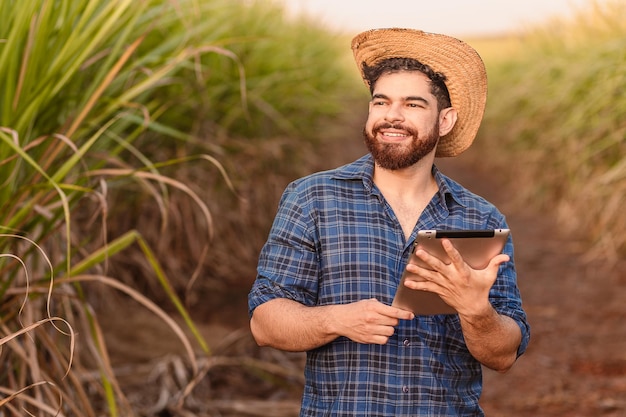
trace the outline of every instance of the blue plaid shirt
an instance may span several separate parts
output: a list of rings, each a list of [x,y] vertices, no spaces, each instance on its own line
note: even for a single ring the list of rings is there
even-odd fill
[[[270,235],[260,254],[257,277],[249,296],[250,315],[258,305],[276,298],[288,298],[308,306],[350,303],[371,298],[391,304],[417,231],[421,229],[475,229],[508,228],[504,216],[491,204],[442,174],[433,165],[433,173],[440,189],[421,215],[410,238],[406,242],[399,222],[372,180],[374,162],[369,154],[352,163],[334,170],[314,174],[291,183],[284,192]],[[400,322],[386,345],[360,344],[343,337],[307,353],[301,416],[483,416],[479,401],[482,388],[481,364],[472,357],[465,344],[458,315],[417,316],[414,320]],[[491,303],[499,313],[513,318],[521,327],[522,339],[518,355],[525,351],[529,338],[529,328],[516,283],[512,241],[510,237],[504,251],[511,256],[511,261],[502,265],[490,295]]]

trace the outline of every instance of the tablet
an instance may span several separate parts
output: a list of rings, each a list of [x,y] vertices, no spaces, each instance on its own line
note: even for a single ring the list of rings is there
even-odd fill
[[[502,252],[510,232],[509,229],[493,229],[491,230],[426,230],[418,231],[417,237],[412,249],[409,262],[420,265],[426,266],[414,253],[419,248],[425,249],[429,253],[435,256],[445,263],[451,262],[441,244],[441,239],[446,238],[450,240],[468,265],[475,269],[484,269],[492,258]],[[427,291],[415,290],[405,287],[404,282],[407,274],[406,269],[402,276],[395,296],[392,305],[412,312],[417,315],[456,314],[456,310],[441,299],[438,294]]]

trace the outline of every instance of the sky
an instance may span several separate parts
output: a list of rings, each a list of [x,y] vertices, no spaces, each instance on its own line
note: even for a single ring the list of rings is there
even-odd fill
[[[405,27],[457,36],[494,35],[527,28],[531,25],[544,23],[555,17],[568,17],[585,5],[592,0],[416,0],[278,0],[284,3],[288,12],[296,14],[305,13],[320,19],[321,23],[338,30],[345,30],[349,33],[356,33],[368,29],[388,27]]]

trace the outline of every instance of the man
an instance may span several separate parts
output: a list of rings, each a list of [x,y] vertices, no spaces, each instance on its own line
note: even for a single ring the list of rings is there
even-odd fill
[[[284,192],[268,241],[260,254],[257,277],[249,296],[252,334],[259,345],[291,351],[307,351],[307,358],[301,416],[483,416],[478,401],[482,390],[481,365],[503,372],[509,369],[528,344],[529,329],[517,286],[511,238],[501,255],[495,256],[484,270],[471,269],[448,240],[443,245],[452,261],[449,265],[420,250],[417,254],[430,268],[406,264],[418,229],[485,229],[508,228],[505,218],[494,206],[442,174],[434,164],[435,157],[456,156],[470,146],[480,125],[486,101],[486,73],[481,59],[471,47],[455,38],[408,29],[382,29],[363,32],[351,41],[355,59],[372,94],[364,135],[369,154],[346,166],[293,181]],[[416,277],[405,285],[411,289],[437,292],[459,314],[422,316],[390,306],[405,266]]]

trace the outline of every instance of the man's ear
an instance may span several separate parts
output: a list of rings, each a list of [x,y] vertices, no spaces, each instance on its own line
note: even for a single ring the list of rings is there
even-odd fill
[[[456,123],[458,114],[456,109],[452,107],[449,107],[440,111],[439,118],[439,136],[442,137],[449,133],[452,129]]]

